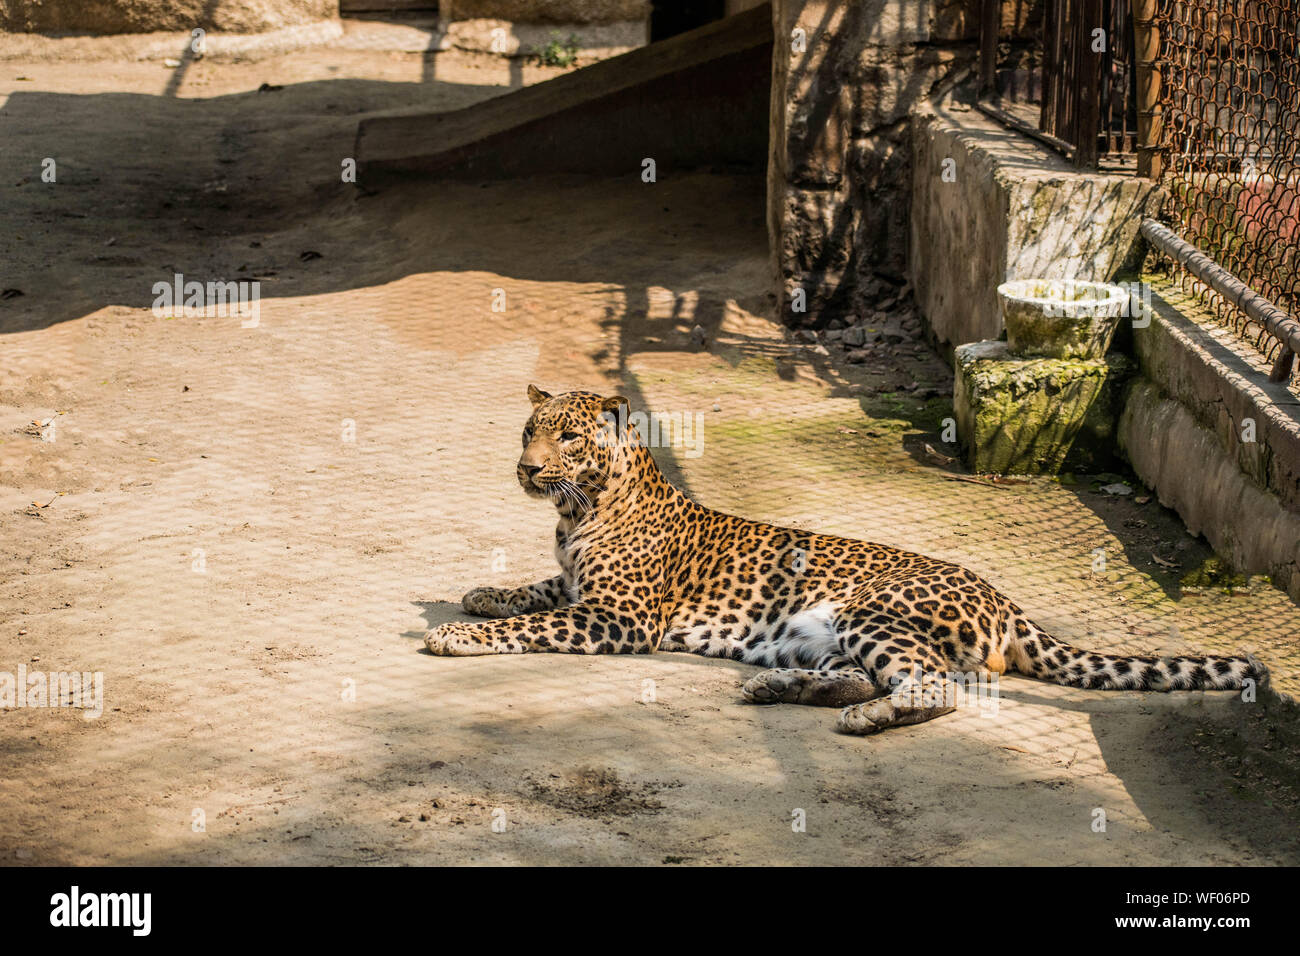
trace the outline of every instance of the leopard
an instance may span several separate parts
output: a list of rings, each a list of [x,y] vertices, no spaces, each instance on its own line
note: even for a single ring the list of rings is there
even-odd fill
[[[486,620],[446,622],[424,633],[426,650],[437,656],[466,656],[547,652],[579,654],[645,654],[674,651],[727,659],[764,668],[741,686],[743,700],[756,704],[790,703],[839,708],[838,730],[864,736],[954,713],[963,703],[969,674],[990,683],[1007,673],[1084,689],[1153,691],[1232,690],[1267,686],[1269,670],[1253,656],[1123,655],[1087,651],[1050,635],[1003,593],[963,566],[892,546],[765,523],[709,509],[678,489],[661,470],[638,429],[627,398],[580,390],[553,395],[529,384],[526,392],[533,409],[525,424],[515,476],[527,496],[550,502],[558,513],[554,547],[560,573],[540,582],[515,588],[476,587],[462,597],[463,611]]]

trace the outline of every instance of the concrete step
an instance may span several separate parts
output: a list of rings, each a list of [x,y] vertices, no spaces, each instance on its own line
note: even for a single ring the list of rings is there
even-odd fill
[[[389,175],[414,174],[486,179],[559,172],[639,175],[643,159],[654,158],[658,170],[714,164],[762,165],[766,160],[772,45],[771,7],[765,4],[723,20],[461,110],[372,116],[359,123],[356,147],[360,183]]]

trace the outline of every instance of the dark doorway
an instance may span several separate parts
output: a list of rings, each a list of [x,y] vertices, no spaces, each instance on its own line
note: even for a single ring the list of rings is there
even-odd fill
[[[696,28],[722,18],[725,14],[725,0],[653,0],[650,27],[650,42],[661,40]]]

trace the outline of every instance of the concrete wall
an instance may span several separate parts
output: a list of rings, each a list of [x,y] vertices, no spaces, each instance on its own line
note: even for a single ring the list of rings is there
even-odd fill
[[[912,163],[913,170],[908,269],[920,309],[940,343],[955,345],[999,337],[1002,327],[995,287],[1009,279],[1046,277],[1109,281],[1142,251],[1137,232],[1141,219],[1157,210],[1161,195],[1150,182],[1130,176],[1078,172],[1053,151],[993,121],[967,105],[946,98],[937,105],[922,104],[913,112]]]
[[[558,36],[566,40],[572,36],[582,56],[612,56],[644,45],[649,40],[650,0],[442,0],[438,11],[447,28],[446,43],[457,48],[515,56],[528,54],[543,48]]]
[[[911,167],[907,113],[974,59],[977,27],[972,0],[863,0],[851,4],[830,0],[775,0],[768,200],[768,220],[774,272],[785,303],[782,319],[792,326],[819,326],[870,305],[859,300],[876,272],[901,280],[906,268]],[[806,299],[806,311],[795,312],[797,291]]]
[[[0,30],[24,32],[109,34],[188,30],[196,27],[233,33],[252,33],[305,24],[338,16],[338,0],[178,0],[0,0]]]
[[[1194,323],[1157,296],[1151,326],[1133,331],[1132,342],[1143,375],[1129,390],[1119,429],[1120,446],[1142,481],[1155,490],[1161,502],[1177,511],[1192,532],[1201,534],[1237,569],[1268,574],[1295,599],[1300,601],[1300,398],[1281,385],[1269,382],[1261,363],[1251,361],[1229,332]]]
[[[768,212],[774,274],[785,303],[783,318],[789,325],[821,327],[831,321],[869,314],[883,297],[892,297],[907,272],[913,160],[907,116],[911,109],[964,77],[977,60],[981,2],[974,0],[774,0],[773,12],[776,53],[773,64],[772,119]],[[999,39],[1024,44],[1039,37],[1044,0],[1002,0]],[[791,298],[798,289],[807,300],[805,312],[793,312]],[[802,31],[806,52],[795,51],[795,30]]]

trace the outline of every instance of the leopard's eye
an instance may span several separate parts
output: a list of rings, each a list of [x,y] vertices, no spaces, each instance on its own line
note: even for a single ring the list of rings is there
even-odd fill
[[[580,437],[578,433],[567,431],[560,435],[560,441],[566,443],[574,441]]]

